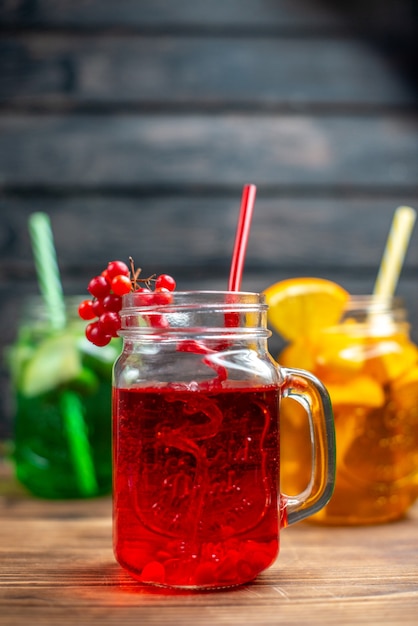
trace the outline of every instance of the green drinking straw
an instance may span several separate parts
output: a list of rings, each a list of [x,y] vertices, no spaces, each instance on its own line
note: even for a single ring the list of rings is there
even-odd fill
[[[80,490],[86,496],[94,495],[97,491],[98,486],[96,480],[95,471],[92,459],[86,424],[85,423],[80,398],[76,393],[67,390],[61,393],[60,402],[60,406],[64,420],[70,451],[73,461],[74,468]]]
[[[50,221],[48,216],[45,213],[37,212],[30,215],[29,220],[29,229],[31,237],[32,247],[39,286],[47,312],[49,322],[53,328],[58,330],[65,327],[66,321],[65,305],[62,286],[60,278]]]
[[[60,277],[50,220],[47,214],[40,212],[35,212],[29,216],[29,229],[39,287],[46,309],[49,322],[54,330],[64,329],[66,322],[65,302]],[[86,426],[79,397],[73,392],[67,390],[61,394],[60,406],[68,439],[69,448],[77,480],[81,493],[86,496],[92,495],[97,492],[97,482],[88,439]]]

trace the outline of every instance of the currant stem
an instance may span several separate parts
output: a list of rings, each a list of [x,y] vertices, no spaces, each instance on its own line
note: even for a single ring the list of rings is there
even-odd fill
[[[138,283],[142,282],[149,288],[151,288],[151,282],[156,280],[156,274],[151,275],[147,278],[139,278],[143,268],[135,268],[133,257],[129,256],[129,261],[130,265],[131,275],[132,291],[136,291],[138,287]]]

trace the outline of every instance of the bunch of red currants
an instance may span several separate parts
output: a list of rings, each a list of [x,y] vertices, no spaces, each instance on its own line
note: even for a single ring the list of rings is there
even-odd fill
[[[87,288],[92,297],[81,302],[78,308],[78,314],[84,321],[90,321],[86,328],[85,334],[88,340],[95,345],[101,347],[107,345],[113,337],[117,337],[121,326],[120,311],[122,307],[122,296],[132,292],[143,293],[147,304],[165,304],[170,293],[175,290],[176,284],[174,278],[167,274],[162,274],[156,277],[151,277],[144,279],[139,278],[140,270],[135,271],[132,259],[131,260],[131,269],[122,261],[109,261],[107,268],[99,275],[91,279]],[[154,282],[154,291],[151,287]]]

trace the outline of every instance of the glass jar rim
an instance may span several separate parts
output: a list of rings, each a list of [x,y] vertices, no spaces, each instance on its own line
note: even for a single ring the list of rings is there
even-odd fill
[[[352,294],[348,300],[343,310],[340,320],[328,327],[324,329],[325,333],[333,332],[354,334],[358,333],[377,334],[381,333],[388,335],[397,330],[408,333],[410,326],[408,320],[408,315],[403,298],[399,296],[376,296],[373,294]]]
[[[203,297],[210,298],[230,297],[232,299],[256,300],[264,302],[265,300],[265,296],[263,292],[247,291],[214,290],[200,290],[177,290],[170,292],[174,295],[186,298],[193,297],[199,299]],[[140,292],[131,292],[123,296],[123,302],[128,301],[141,294]]]
[[[188,308],[195,310],[199,308],[206,309],[216,308],[220,307],[226,310],[233,310],[237,308],[243,309],[255,307],[260,311],[267,311],[268,307],[265,300],[265,295],[261,293],[245,291],[236,292],[224,290],[192,290],[188,291],[176,291],[170,292],[171,298],[166,302],[154,299],[155,292],[150,292],[152,299],[150,303],[147,299],[148,292],[130,292],[122,297],[122,306],[121,315],[123,316],[127,311],[131,312],[136,309],[150,311],[160,310]]]
[[[352,302],[372,302],[390,304],[396,304],[403,305],[404,301],[403,297],[398,295],[381,296],[370,293],[366,294],[350,294],[348,301],[349,303]]]
[[[263,293],[244,292],[196,290],[194,291],[176,291],[163,295],[161,300],[155,292],[131,292],[123,297],[123,304],[120,314],[122,326],[119,332],[120,336],[149,335],[159,335],[167,338],[189,334],[205,335],[206,337],[223,335],[268,337],[272,334],[266,327],[266,315],[268,307]],[[164,296],[169,296],[165,302]]]
[[[372,294],[351,294],[345,305],[345,312],[366,310],[371,313],[376,312],[385,312],[405,310],[405,302],[403,298],[397,295],[389,296],[379,296]]]

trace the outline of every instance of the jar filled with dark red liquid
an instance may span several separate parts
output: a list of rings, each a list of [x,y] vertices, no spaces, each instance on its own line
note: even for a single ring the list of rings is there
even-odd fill
[[[117,560],[132,576],[143,583],[187,589],[223,588],[249,582],[274,562],[279,553],[279,529],[313,514],[326,504],[332,493],[335,469],[335,437],[329,396],[320,381],[306,371],[280,368],[268,353],[265,302],[262,295],[254,293],[214,292],[175,292],[149,304],[146,294],[133,292],[125,296],[121,313],[124,348],[114,367],[113,400],[114,524],[114,549]],[[280,401],[283,396],[292,397],[305,407],[312,434],[312,476],[308,489],[292,496],[280,494],[280,446],[287,442],[280,442]]]

